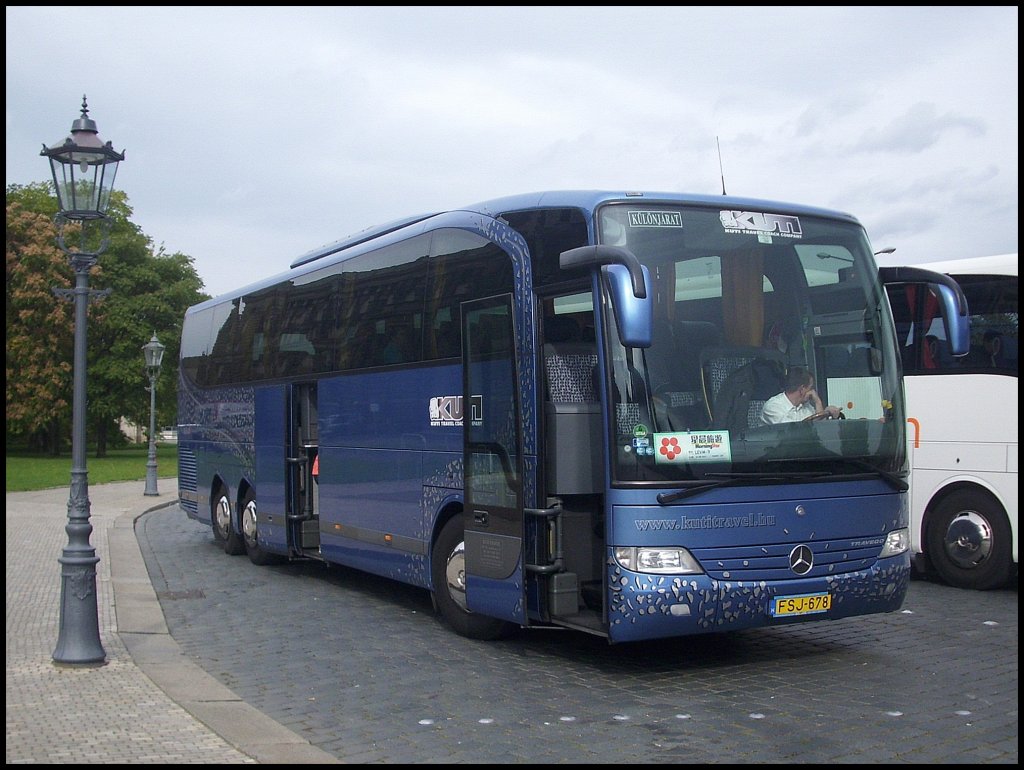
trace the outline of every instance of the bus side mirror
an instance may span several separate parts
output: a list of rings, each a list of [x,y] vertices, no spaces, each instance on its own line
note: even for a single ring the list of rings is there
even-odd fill
[[[960,315],[957,311],[960,304],[960,299],[955,291],[945,284],[937,284],[932,287],[939,299],[943,309],[942,313],[951,354],[955,356],[963,356],[970,352],[970,328],[969,315]],[[966,299],[963,299],[963,305],[966,314]],[[964,296],[960,291],[960,297]]]
[[[620,247],[605,245],[595,245],[576,248],[560,253],[560,268],[565,269],[587,266],[607,266],[605,270],[616,320],[621,341],[624,346],[646,348],[651,346],[653,322],[653,304],[650,275],[631,251]]]
[[[942,308],[941,312],[946,332],[946,336],[952,356],[964,356],[970,351],[970,314],[966,297],[958,283],[948,275],[925,269],[912,266],[900,266],[896,267],[879,267],[878,274],[884,285],[910,283],[928,285],[937,297]]]
[[[632,289],[632,280],[626,267],[616,264],[605,267],[609,285],[612,303],[621,342],[626,347],[649,348],[652,342],[653,312],[652,292],[645,292],[645,297],[637,297]],[[650,285],[649,273],[646,267],[641,267],[645,285]]]

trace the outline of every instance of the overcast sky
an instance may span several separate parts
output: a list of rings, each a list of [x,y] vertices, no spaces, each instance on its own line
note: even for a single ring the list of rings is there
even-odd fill
[[[727,193],[836,208],[851,213],[865,225],[875,250],[891,246],[905,263],[1018,251],[1018,8],[1014,7],[464,7],[6,7],[6,184],[46,182],[50,170],[39,150],[66,137],[86,95],[101,137],[127,153],[116,178],[134,211],[133,220],[158,248],[191,256],[208,292],[216,295],[285,270],[294,257],[372,225],[512,194],[552,189],[612,189],[719,194],[724,180]]]

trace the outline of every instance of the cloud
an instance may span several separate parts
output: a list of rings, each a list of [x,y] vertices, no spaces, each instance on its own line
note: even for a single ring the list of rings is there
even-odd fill
[[[938,144],[952,132],[960,131],[969,137],[983,138],[986,132],[985,120],[960,116],[952,112],[946,112],[940,115],[936,105],[928,103],[918,103],[908,108],[906,112],[894,118],[880,128],[868,128],[852,146],[852,152],[920,153]]]
[[[294,256],[380,222],[518,192],[571,188],[646,189],[718,194],[724,179],[728,193],[837,208],[858,215],[874,240],[891,239],[900,250],[949,259],[991,247],[999,254],[1017,250],[1017,7],[539,7],[260,7],[122,7],[93,26],[95,8],[14,6],[6,9],[7,184],[43,181],[48,172],[38,150],[67,132],[85,92],[102,136],[127,153],[118,175],[140,226],[156,242],[191,256],[212,294],[235,288],[241,262],[247,277],[268,276],[286,268]]]

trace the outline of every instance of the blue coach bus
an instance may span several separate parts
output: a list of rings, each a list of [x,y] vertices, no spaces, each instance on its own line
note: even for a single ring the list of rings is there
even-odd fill
[[[188,309],[182,333],[179,397],[179,497],[186,514],[206,525],[228,554],[246,554],[256,564],[305,559],[341,564],[428,589],[442,618],[463,636],[493,640],[518,627],[564,627],[599,635],[614,643],[846,617],[899,609],[909,582],[906,431],[899,354],[885,291],[864,230],[852,216],[822,209],[733,197],[565,190],[510,197],[376,227],[299,257],[287,272]],[[760,409],[795,368],[809,369],[823,404],[841,406],[799,422],[765,424]],[[950,340],[966,339],[953,287],[940,284],[939,295],[951,310]]]

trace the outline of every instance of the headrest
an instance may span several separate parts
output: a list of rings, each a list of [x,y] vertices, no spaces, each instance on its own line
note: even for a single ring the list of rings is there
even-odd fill
[[[544,327],[545,340],[548,342],[567,342],[578,341],[581,337],[579,326],[574,319],[564,316],[554,316],[545,318]]]
[[[676,336],[677,342],[688,345],[703,346],[720,344],[722,340],[721,330],[713,323],[702,321],[676,321]]]

